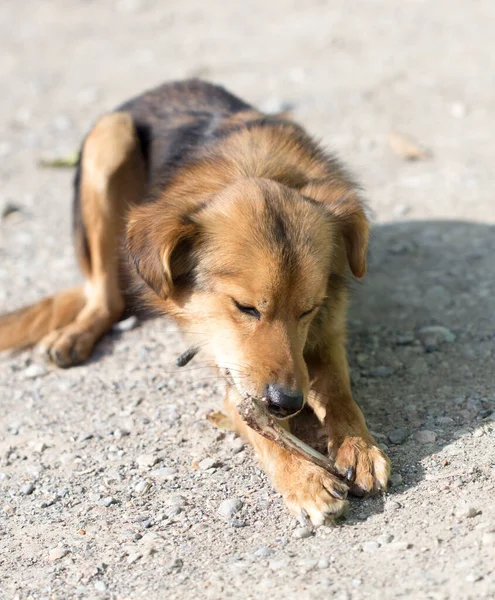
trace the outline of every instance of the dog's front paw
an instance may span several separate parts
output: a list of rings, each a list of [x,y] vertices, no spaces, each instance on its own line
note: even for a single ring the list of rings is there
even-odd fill
[[[349,482],[351,494],[360,496],[386,490],[391,468],[389,459],[377,445],[372,438],[368,440],[361,437],[347,436],[338,444],[330,444],[329,451],[335,462],[335,469]]]
[[[286,470],[282,477],[278,477],[277,488],[282,494],[285,502],[292,514],[298,517],[309,517],[314,526],[319,526],[331,522],[345,513],[348,505],[346,498],[348,488],[346,484],[325,470],[305,460],[299,460],[293,468]]]

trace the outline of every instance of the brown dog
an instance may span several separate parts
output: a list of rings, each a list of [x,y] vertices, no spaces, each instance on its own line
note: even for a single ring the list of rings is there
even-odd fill
[[[362,413],[352,398],[345,349],[345,330],[348,271],[359,279],[365,275],[369,225],[355,185],[336,160],[326,155],[299,126],[284,118],[265,116],[219,87],[195,80],[164,85],[133,100],[98,121],[84,142],[75,183],[75,238],[78,257],[87,283],[0,318],[0,349],[42,343],[49,358],[62,368],[86,360],[97,340],[120,318],[131,295],[138,295],[145,303],[174,318],[183,328],[202,331],[194,341],[207,347],[227,382],[226,407],[239,432],[251,442],[268,474],[294,514],[308,514],[315,526],[343,512],[347,486],[321,468],[294,456],[252,431],[240,418],[235,406],[241,396],[267,397],[271,413],[281,420],[293,416],[308,404],[328,433],[328,449],[338,472],[350,482],[351,490],[360,494],[385,489],[391,466],[367,429]],[[126,250],[119,242],[126,236]]]

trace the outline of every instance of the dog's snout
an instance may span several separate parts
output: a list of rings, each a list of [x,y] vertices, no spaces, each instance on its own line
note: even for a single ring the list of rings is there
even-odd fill
[[[265,389],[265,396],[267,400],[267,409],[272,415],[278,418],[287,418],[297,413],[303,408],[304,402],[304,397],[301,391],[288,391],[281,386],[276,384],[268,384]]]

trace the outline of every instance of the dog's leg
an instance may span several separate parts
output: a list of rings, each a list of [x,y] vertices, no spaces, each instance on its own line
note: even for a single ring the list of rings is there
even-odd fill
[[[328,447],[330,456],[334,459],[336,470],[349,480],[352,494],[360,495],[386,489],[390,471],[390,461],[378,446],[367,428],[363,414],[352,398],[348,365],[346,356],[344,340],[336,338],[326,350],[325,357],[307,361],[311,380],[311,390],[308,403],[324,426],[329,438]]]
[[[85,305],[72,323],[61,329],[53,331],[44,338],[42,344],[50,358],[60,366],[65,367],[86,360],[96,342],[121,315],[125,307],[119,279],[120,245],[124,230],[124,215],[129,203],[139,200],[145,189],[145,167],[133,121],[129,113],[114,113],[103,116],[97,123],[87,138],[82,151],[80,188],[81,214],[89,249],[89,261],[79,258],[87,278]]]
[[[236,407],[236,392],[229,387],[225,401],[226,412],[239,434],[249,441],[254,448],[258,457],[274,486],[282,495],[286,504],[292,513],[297,516],[308,516],[316,527],[345,513],[347,505],[345,498],[347,489],[337,477],[331,475],[328,471],[290,453],[271,441],[263,437],[248,426],[241,418]]]

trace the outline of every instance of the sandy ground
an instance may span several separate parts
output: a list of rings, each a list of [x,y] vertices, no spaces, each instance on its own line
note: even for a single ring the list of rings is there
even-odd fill
[[[226,2],[66,1],[6,0],[0,4],[0,205],[16,204],[21,210],[0,222],[0,310],[9,310],[78,280],[70,242],[71,171],[40,169],[36,161],[73,152],[95,117],[134,94],[167,79],[198,75],[218,82],[268,111],[291,107],[297,119],[349,164],[363,184],[376,216],[369,277],[355,291],[350,318],[349,354],[355,394],[381,444],[386,445],[394,467],[393,486],[385,497],[352,501],[348,518],[338,528],[323,528],[296,538],[299,524],[289,516],[247,447],[230,432],[215,429],[204,415],[221,405],[221,385],[199,359],[180,372],[173,361],[186,347],[169,323],[156,319],[105,337],[90,363],[64,372],[44,364],[34,352],[0,356],[0,598],[106,598],[117,599],[194,598],[433,598],[493,598],[495,594],[495,347],[495,206],[493,110],[495,103],[493,35],[495,7],[492,1],[408,0]],[[432,153],[426,161],[406,162],[392,152],[386,138],[393,129],[409,134]],[[232,514],[224,516],[219,506],[231,499]]]

